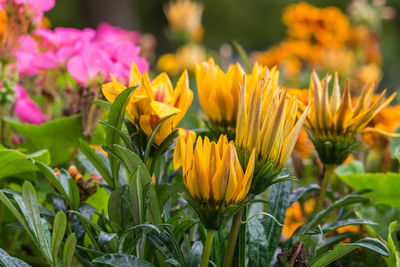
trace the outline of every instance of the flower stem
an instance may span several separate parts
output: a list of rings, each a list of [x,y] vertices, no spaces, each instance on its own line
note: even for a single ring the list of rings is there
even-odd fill
[[[321,188],[317,204],[315,211],[315,213],[319,212],[322,209],[324,201],[326,194],[327,188],[328,188],[331,177],[334,172],[336,165],[334,164],[327,164],[325,165],[324,166],[325,171],[324,176],[322,182]]]
[[[215,230],[210,229],[208,232],[206,240],[205,246],[203,249],[200,267],[207,267],[208,265],[210,254],[212,246]]]
[[[232,224],[228,239],[227,247],[225,253],[223,265],[223,267],[231,267],[232,265],[233,258],[237,240],[240,229],[242,218],[243,213],[244,211],[244,207],[242,207],[233,218]]]

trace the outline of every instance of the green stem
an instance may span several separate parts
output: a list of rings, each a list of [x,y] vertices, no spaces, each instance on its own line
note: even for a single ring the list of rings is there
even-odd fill
[[[327,188],[328,188],[331,177],[334,172],[336,165],[334,164],[326,164],[325,166],[324,164],[325,171],[324,176],[322,182],[321,188],[317,204],[315,211],[315,213],[319,212],[322,209],[324,201],[326,194]]]
[[[208,265],[210,254],[212,246],[215,230],[210,229],[208,232],[206,240],[205,246],[203,249],[200,267],[207,267]]]
[[[233,258],[237,240],[241,225],[242,217],[244,211],[244,207],[242,207],[233,218],[232,224],[228,239],[227,247],[225,253],[223,265],[223,267],[231,267],[232,265]]]

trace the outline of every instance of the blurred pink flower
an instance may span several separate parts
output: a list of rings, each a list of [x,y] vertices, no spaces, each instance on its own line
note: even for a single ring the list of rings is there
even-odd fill
[[[99,82],[103,82],[105,78],[108,73],[113,71],[113,65],[111,60],[107,53],[102,50],[95,44],[86,44],[84,48],[80,52],[80,53],[72,57],[67,63],[67,69],[70,74],[79,85],[87,87],[95,84]]]
[[[137,44],[139,42],[140,38],[140,33],[136,31],[130,31],[122,29],[118,27],[113,26],[107,23],[100,23],[97,28],[95,40],[99,42],[105,41],[110,42],[118,42],[125,41]]]
[[[16,87],[16,91],[14,95],[16,102],[14,106],[15,113],[20,120],[25,123],[36,124],[40,124],[47,120],[47,116],[43,114],[38,105],[31,100],[25,89],[21,85],[17,84]]]

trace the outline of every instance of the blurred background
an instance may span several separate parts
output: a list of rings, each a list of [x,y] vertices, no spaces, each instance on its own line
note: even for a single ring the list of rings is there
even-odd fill
[[[286,7],[299,1],[288,0],[282,1],[251,0],[247,1],[235,0],[204,0],[199,2],[204,6],[202,19],[203,31],[203,45],[209,50],[220,51],[221,46],[234,40],[238,41],[248,53],[252,51],[263,51],[285,39],[287,32],[287,28],[282,22],[282,15]],[[164,13],[163,9],[168,1],[150,0],[56,0],[56,7],[46,14],[51,22],[52,28],[61,26],[81,28],[90,27],[95,28],[100,22],[107,22],[123,28],[152,34],[156,38],[155,59],[165,53],[174,52],[176,48],[168,40],[166,33],[168,28],[168,22]],[[383,61],[382,70],[382,77],[380,88],[388,87],[391,92],[400,88],[400,15],[400,0],[388,0],[385,4],[393,9],[397,14],[394,18],[387,20],[382,20],[377,31]],[[346,0],[305,1],[317,7],[336,6],[347,15],[350,1]],[[155,62],[150,62],[154,66]]]

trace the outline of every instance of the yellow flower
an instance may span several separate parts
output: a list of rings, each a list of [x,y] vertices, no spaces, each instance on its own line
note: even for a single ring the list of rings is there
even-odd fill
[[[173,30],[178,31],[188,31],[193,39],[197,41],[202,40],[203,30],[201,23],[202,14],[203,10],[203,6],[198,2],[193,2],[189,0],[175,0],[177,1],[172,1],[164,7],[164,12],[170,25]]]
[[[213,59],[209,59],[208,62],[204,62],[196,66],[196,79],[200,105],[210,122],[209,126],[219,135],[221,133],[227,134],[230,139],[233,137],[237,119],[239,98],[239,94],[240,90],[239,86],[243,81],[243,77],[247,76],[249,88],[255,84],[259,77],[263,76],[267,69],[257,64],[255,65],[251,74],[246,75],[240,64],[230,65],[226,73],[225,73],[214,63]],[[278,73],[274,70],[273,82],[277,84],[278,78]]]
[[[160,57],[157,62],[157,67],[160,71],[164,71],[173,75],[179,74],[178,73],[186,68],[189,72],[193,72],[196,64],[201,62],[205,60],[205,52],[203,47],[199,45],[195,44],[190,44],[179,48],[175,54],[165,54]]]
[[[201,220],[208,229],[218,229],[226,221],[230,208],[239,204],[246,197],[250,187],[254,169],[255,153],[253,149],[245,173],[240,164],[233,141],[228,142],[227,136],[221,135],[217,143],[209,141],[207,137],[204,138],[198,137],[194,150],[195,134],[185,131],[181,131],[178,138],[178,142],[174,156],[174,166],[176,169],[182,166],[184,184],[190,195],[190,202],[199,214]]]
[[[138,86],[129,100],[126,110],[127,114],[131,119],[133,123],[139,125],[140,129],[149,137],[157,125],[161,120],[173,114],[175,114],[164,122],[155,135],[154,142],[156,145],[160,145],[166,137],[174,131],[188,109],[193,99],[193,94],[188,85],[188,75],[186,71],[181,75],[178,81],[175,90],[167,74],[162,73],[151,82],[146,71],[142,76],[134,63],[130,74],[129,83],[129,87]],[[127,88],[126,86],[116,81],[111,74],[111,82],[107,83],[102,86],[102,90],[104,95],[108,101],[113,102],[118,95]]]
[[[256,148],[257,157],[258,161],[256,165],[255,176],[252,183],[251,192],[255,194],[259,194],[276,181],[275,179],[283,169],[290,157],[301,129],[304,121],[308,113],[309,108],[308,106],[297,120],[298,114],[299,102],[296,97],[289,96],[287,92],[279,89],[274,82],[274,76],[267,71],[263,79],[259,79],[248,93],[246,87],[247,80],[245,80],[240,92],[239,111],[236,128],[236,146],[239,148],[241,161],[246,162],[250,151]]]
[[[388,98],[385,98],[386,89],[381,93],[375,103],[371,102],[373,95],[374,85],[370,83],[363,88],[361,95],[354,108],[352,104],[350,92],[350,87],[346,86],[343,94],[341,96],[338,78],[336,73],[331,96],[329,96],[329,90],[328,86],[331,76],[327,75],[321,82],[315,72],[313,72],[310,79],[310,84],[309,91],[311,106],[310,114],[304,124],[315,147],[322,162],[326,164],[341,164],[347,157],[357,146],[354,138],[357,133],[368,131],[376,131],[383,132],[382,130],[371,128],[365,129],[368,123],[386,106],[394,99],[395,93]]]

